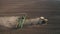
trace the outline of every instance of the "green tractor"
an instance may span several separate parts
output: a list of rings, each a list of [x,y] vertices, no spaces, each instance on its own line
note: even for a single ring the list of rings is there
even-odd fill
[[[18,23],[17,28],[23,28],[23,25],[26,19],[26,16],[25,15],[20,18],[18,18]]]

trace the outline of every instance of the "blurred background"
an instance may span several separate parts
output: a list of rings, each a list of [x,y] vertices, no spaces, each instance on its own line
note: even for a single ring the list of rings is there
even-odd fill
[[[4,31],[0,30],[0,33],[3,34],[21,34],[19,33],[24,34],[26,33],[27,34],[31,33],[29,34],[60,34],[60,0],[0,0],[0,16],[5,16],[6,14],[9,15],[13,15],[11,14],[17,15],[19,15],[15,13],[27,13],[30,18],[33,18],[43,16],[47,18],[48,18],[49,21],[48,24],[49,25],[37,27],[31,27],[27,28],[27,26],[25,29],[19,30],[21,29],[17,30],[13,30],[7,31],[9,30],[2,30]]]

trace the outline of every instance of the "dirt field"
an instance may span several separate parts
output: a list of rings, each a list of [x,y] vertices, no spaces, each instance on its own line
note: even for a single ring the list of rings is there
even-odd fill
[[[60,34],[60,0],[0,0],[0,16],[6,16],[6,13],[8,15],[21,15],[18,13],[27,13],[31,19],[32,18],[43,16],[49,19],[49,23],[48,24],[44,26],[45,25],[40,25],[34,26],[36,25],[30,26],[24,26],[23,29],[9,29],[1,27],[0,28],[0,34]],[[18,14],[16,14],[16,13],[17,13]]]

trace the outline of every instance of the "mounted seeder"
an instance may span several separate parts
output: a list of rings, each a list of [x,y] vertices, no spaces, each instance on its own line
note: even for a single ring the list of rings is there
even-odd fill
[[[1,16],[0,19],[0,25],[5,27],[12,28],[23,28],[24,23],[25,25],[30,24],[39,24],[39,25],[43,24],[47,24],[48,23],[48,19],[46,19],[43,17],[42,16],[37,18],[31,19],[25,19],[27,18],[27,14],[25,12],[23,16]]]

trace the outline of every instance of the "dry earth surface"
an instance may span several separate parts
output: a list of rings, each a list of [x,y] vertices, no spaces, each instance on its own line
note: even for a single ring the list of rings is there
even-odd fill
[[[0,30],[0,34],[60,34],[60,0],[0,0],[0,16],[4,16],[8,15],[6,16],[11,15],[20,15],[20,13],[27,13],[28,14],[30,18],[35,18],[36,17],[43,16],[49,19],[49,20],[48,24],[44,26],[45,25],[40,25],[34,26],[36,25],[30,26],[24,26],[23,29],[13,29],[3,28],[1,25]]]

